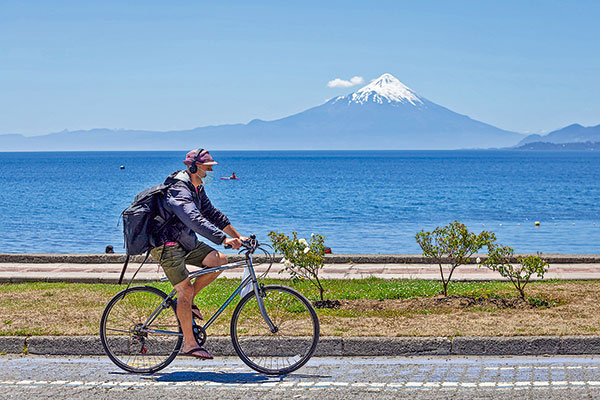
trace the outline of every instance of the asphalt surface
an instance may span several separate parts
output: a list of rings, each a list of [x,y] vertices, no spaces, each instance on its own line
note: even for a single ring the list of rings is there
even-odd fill
[[[86,357],[0,356],[0,399],[56,398],[117,399],[152,399],[188,396],[229,399],[248,398],[274,399],[288,398],[350,399],[354,398],[469,399],[511,398],[516,399],[559,399],[600,398],[600,357],[327,357],[311,359],[307,365],[295,373],[280,377],[269,377],[250,370],[238,358],[228,357],[207,361],[180,358],[163,371],[152,375],[133,375],[120,370],[105,357]]]

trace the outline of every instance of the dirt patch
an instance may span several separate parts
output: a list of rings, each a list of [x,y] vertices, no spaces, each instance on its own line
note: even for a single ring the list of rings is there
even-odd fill
[[[341,306],[341,302],[338,300],[331,300],[328,299],[324,300],[313,301],[313,306],[318,309],[323,309],[327,308],[332,309],[339,309]]]
[[[339,308],[345,310],[352,310],[363,312],[381,310],[394,310],[417,311],[423,310],[440,311],[457,311],[475,308],[495,309],[499,310],[506,309],[525,309],[534,308],[537,306],[521,298],[484,297],[462,296],[451,296],[445,297],[440,295],[435,297],[423,297],[407,299],[389,300],[360,299],[350,300],[342,300]]]

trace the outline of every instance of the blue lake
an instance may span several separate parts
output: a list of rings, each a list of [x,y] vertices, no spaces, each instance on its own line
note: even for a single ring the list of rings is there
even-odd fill
[[[571,253],[600,253],[600,152],[438,151],[268,151],[262,152],[214,151],[213,156],[220,164],[215,167],[215,177],[227,176],[234,172],[242,179],[234,181],[215,179],[206,189],[214,205],[226,214],[242,234],[253,233],[265,241],[268,231],[297,232],[302,236],[320,232],[335,253],[421,253],[413,237],[421,229],[430,230],[454,220],[465,222],[472,231],[492,230],[500,242],[513,247],[518,252]],[[111,243],[117,252],[123,252],[120,213],[139,191],[163,181],[168,174],[183,167],[184,152],[48,152],[44,153],[0,153],[0,252],[98,253]]]

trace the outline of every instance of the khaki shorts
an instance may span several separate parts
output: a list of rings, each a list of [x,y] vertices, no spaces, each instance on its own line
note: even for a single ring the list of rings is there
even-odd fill
[[[212,247],[200,241],[193,250],[188,252],[179,244],[174,245],[168,244],[162,251],[164,246],[154,247],[150,252],[152,256],[161,266],[172,285],[176,285],[184,280],[189,276],[189,272],[186,267],[186,263],[200,267],[206,267],[201,263],[212,251],[216,251]]]

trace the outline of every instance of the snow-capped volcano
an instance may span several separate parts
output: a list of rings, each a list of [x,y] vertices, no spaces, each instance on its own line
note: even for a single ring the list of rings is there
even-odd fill
[[[420,105],[424,104],[423,100],[411,89],[405,85],[395,77],[389,73],[385,73],[357,91],[346,96],[341,96],[335,99],[336,102],[345,100],[349,103],[365,104],[363,103],[373,102],[381,104],[388,103],[409,103],[413,105]]]
[[[62,150],[179,150],[188,148],[195,140],[205,148],[237,150],[314,149],[326,150],[333,149],[355,150],[378,149],[393,150],[481,148],[514,146],[524,135],[503,130],[457,113],[418,95],[392,75],[386,73],[355,92],[332,99],[316,107],[273,121],[254,120],[246,124],[224,125],[197,128],[192,130],[163,132],[97,130],[87,131],[64,132],[42,136],[26,137],[19,135],[0,135],[0,147],[3,151]]]

